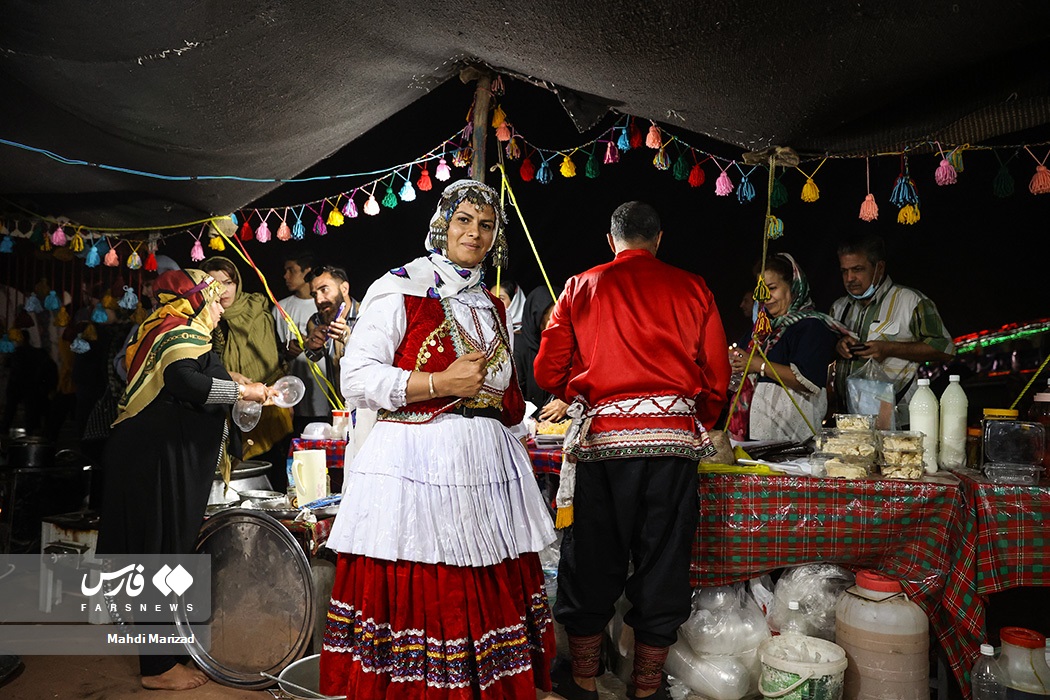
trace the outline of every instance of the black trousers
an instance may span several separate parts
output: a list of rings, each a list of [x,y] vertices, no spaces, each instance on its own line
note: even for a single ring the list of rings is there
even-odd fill
[[[697,460],[671,457],[581,462],[577,464],[573,525],[565,531],[561,548],[555,617],[572,636],[587,636],[602,632],[613,616],[615,603],[624,591],[631,606],[624,621],[633,628],[636,640],[651,646],[668,647],[677,641],[677,628],[689,618],[691,607],[690,559],[698,521]],[[628,577],[628,567],[633,561],[634,570]]]

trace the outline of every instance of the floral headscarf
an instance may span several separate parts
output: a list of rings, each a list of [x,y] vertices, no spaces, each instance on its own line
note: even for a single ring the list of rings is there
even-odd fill
[[[810,295],[810,288],[807,277],[790,254],[786,253],[780,253],[776,255],[789,261],[792,269],[792,277],[790,281],[791,305],[785,314],[771,319],[772,331],[765,340],[764,348],[767,352],[779,339],[786,328],[798,321],[807,318],[815,318],[821,321],[831,330],[839,335],[854,336],[853,332],[840,322],[826,314],[817,311]]]
[[[496,215],[496,221],[492,247],[487,252],[491,253],[495,262],[506,261],[505,214],[500,206],[498,193],[491,187],[475,180],[461,180],[449,185],[442,193],[425,240],[425,246],[429,254],[392,270],[371,285],[362,303],[362,312],[378,297],[393,293],[411,296],[441,299],[456,295],[465,289],[479,287],[482,283],[482,264],[469,268],[459,267],[447,257],[449,223],[455,211],[465,200],[480,209],[486,205],[492,206]]]

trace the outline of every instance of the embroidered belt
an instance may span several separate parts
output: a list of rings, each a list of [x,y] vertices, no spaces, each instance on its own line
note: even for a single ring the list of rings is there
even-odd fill
[[[502,421],[502,413],[500,409],[489,407],[482,407],[474,408],[461,405],[456,406],[445,413],[462,415],[468,418],[483,417]]]

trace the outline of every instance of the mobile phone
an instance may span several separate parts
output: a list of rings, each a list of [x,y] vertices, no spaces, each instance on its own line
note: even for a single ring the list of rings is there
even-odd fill
[[[852,353],[857,353],[855,352],[866,350],[868,347],[868,345],[864,343],[856,343],[848,346],[849,351]]]

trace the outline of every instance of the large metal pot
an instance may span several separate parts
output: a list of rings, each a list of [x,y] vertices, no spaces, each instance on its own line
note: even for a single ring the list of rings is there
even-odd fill
[[[239,463],[231,472],[229,490],[225,489],[221,475],[217,470],[207,504],[212,505],[234,503],[240,500],[239,492],[246,490],[271,490],[271,483],[266,475],[271,467],[271,463],[259,460],[247,460]]]
[[[32,437],[20,437],[9,442],[6,448],[6,467],[15,469],[49,467],[54,465],[55,459],[55,445],[40,438]]]

